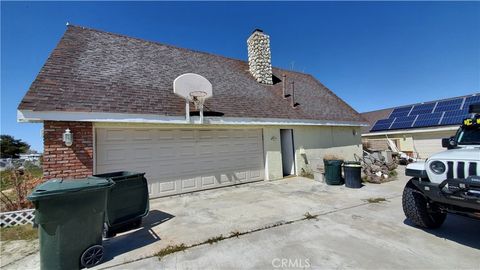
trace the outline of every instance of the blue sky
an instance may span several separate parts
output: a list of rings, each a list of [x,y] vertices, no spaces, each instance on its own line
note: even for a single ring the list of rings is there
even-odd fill
[[[254,28],[261,28],[271,36],[273,65],[312,74],[358,111],[362,112],[405,104],[480,92],[480,3],[476,2],[324,2],[230,3],[94,2],[50,2],[44,3],[14,2],[1,2],[1,133],[13,135],[30,143],[34,149],[42,151],[41,124],[16,124],[16,108],[50,53],[66,29],[65,22],[198,50],[240,59],[247,58],[246,39]]]

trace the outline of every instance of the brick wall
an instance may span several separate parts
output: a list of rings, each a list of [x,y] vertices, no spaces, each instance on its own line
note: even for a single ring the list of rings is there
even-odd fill
[[[43,165],[44,175],[46,179],[57,178],[80,178],[92,175],[93,171],[93,132],[92,123],[88,122],[75,122],[53,121],[44,121],[44,160]],[[62,135],[68,127],[73,135],[73,145],[69,147],[65,146],[62,139]]]

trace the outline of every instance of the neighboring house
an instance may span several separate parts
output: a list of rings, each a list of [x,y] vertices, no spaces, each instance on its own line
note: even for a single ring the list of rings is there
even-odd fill
[[[12,158],[4,158],[0,159],[0,171],[8,170],[9,169],[13,169],[15,167]]]
[[[26,161],[34,162],[39,161],[42,154],[38,153],[22,153],[20,154],[19,155],[19,159],[22,159]]]
[[[123,170],[146,172],[152,198],[253,181],[279,179],[286,175],[299,174],[310,169],[310,160],[331,153],[350,159],[362,152],[360,127],[367,124],[359,114],[311,75],[271,67],[269,36],[256,29],[248,40],[249,62],[76,26],[68,26],[66,32],[48,59],[18,107],[18,122],[42,122],[44,126],[44,173],[46,178],[81,178],[92,174]],[[184,73],[197,73],[208,79],[213,84],[213,97],[207,100],[204,124],[198,124],[198,116],[192,116],[190,123],[185,120],[185,100],[173,94],[173,80]],[[73,144],[69,147],[62,142],[62,135],[68,127],[73,135]]]
[[[435,153],[443,150],[441,142],[441,138],[447,138],[455,135],[456,131],[461,124],[463,119],[468,116],[468,109],[470,104],[480,102],[480,93],[470,95],[403,106],[398,107],[362,113],[362,116],[367,119],[370,125],[362,128],[362,142],[369,148],[373,150],[383,150],[388,149],[387,138],[391,139],[396,145],[399,150],[408,154],[413,157],[424,159]]]

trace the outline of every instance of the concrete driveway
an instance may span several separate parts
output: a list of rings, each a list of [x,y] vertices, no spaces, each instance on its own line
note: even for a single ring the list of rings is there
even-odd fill
[[[144,228],[122,234],[105,241],[106,255],[105,262],[95,268],[138,269],[176,268],[183,269],[294,268],[369,268],[422,269],[480,268],[480,222],[450,215],[444,227],[435,231],[425,231],[414,227],[405,221],[401,207],[401,193],[407,178],[402,176],[404,171],[400,170],[398,180],[379,185],[369,184],[358,190],[326,185],[306,178],[296,177],[277,181],[256,183],[155,200],[151,200],[151,213],[144,221]],[[164,256],[161,260],[153,255],[169,246],[198,246]],[[7,268],[19,268],[38,266],[38,253],[29,262],[20,260]],[[388,200],[380,203],[369,203],[367,199],[382,198]],[[241,236],[223,239],[237,233]],[[213,244],[205,243],[210,239]]]

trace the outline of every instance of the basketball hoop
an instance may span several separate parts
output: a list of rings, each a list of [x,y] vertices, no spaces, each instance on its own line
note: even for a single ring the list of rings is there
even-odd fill
[[[194,103],[196,110],[199,110],[200,119],[200,123],[203,124],[203,106],[206,99],[212,97],[212,85],[207,79],[200,75],[192,73],[187,73],[177,77],[174,81],[173,84],[174,93],[179,96],[185,99],[185,106],[186,122],[190,124],[190,102]]]
[[[205,91],[193,91],[189,93],[190,100],[194,103],[196,109],[198,110],[203,109],[203,105],[205,100],[206,100],[207,94]]]

